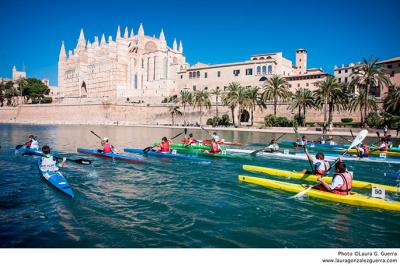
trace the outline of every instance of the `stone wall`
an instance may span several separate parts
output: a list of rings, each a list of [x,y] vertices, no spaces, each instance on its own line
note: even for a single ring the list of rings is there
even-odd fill
[[[4,107],[0,108],[0,122],[5,123],[64,124],[132,124],[171,124],[171,116],[168,111],[168,106],[164,105],[153,105],[151,106],[143,105],[103,104],[88,104],[82,105],[76,104],[66,105],[44,104],[42,105],[24,105],[12,108],[8,107]],[[186,120],[193,124],[200,122],[200,111],[191,107],[186,107]],[[265,115],[273,113],[273,106],[269,105],[267,110],[260,111],[258,108],[255,113],[255,126],[261,125]],[[323,112],[315,110],[307,110],[307,121],[323,121]],[[359,114],[346,112],[339,113],[335,112],[334,117],[334,121],[339,121],[344,117],[352,117],[355,121],[359,121]],[[277,115],[286,117],[291,120],[293,117],[286,104],[278,105]],[[215,105],[209,110],[203,111],[202,124],[206,123],[207,118],[216,116]],[[219,106],[219,116],[225,113],[232,114],[228,108]],[[183,124],[183,116],[179,116],[175,118],[175,124]],[[184,108],[181,108],[182,113]]]

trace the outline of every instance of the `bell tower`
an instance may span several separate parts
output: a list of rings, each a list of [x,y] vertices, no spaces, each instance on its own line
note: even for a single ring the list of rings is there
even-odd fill
[[[304,49],[301,48],[296,50],[296,61],[297,73],[300,74],[305,74],[307,71],[307,51]]]

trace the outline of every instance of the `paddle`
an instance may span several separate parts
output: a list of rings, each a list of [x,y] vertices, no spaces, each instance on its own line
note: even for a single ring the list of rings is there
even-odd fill
[[[90,160],[81,158],[77,159],[74,159],[66,158],[66,161],[74,162],[74,163],[86,165],[89,165],[93,162]],[[37,153],[28,151],[23,154],[25,155],[33,155],[38,156],[45,157],[45,155],[40,153]],[[64,158],[60,157],[54,156],[53,157],[59,160],[61,160]]]
[[[354,140],[354,135],[352,129],[350,129],[351,136],[353,137]]]
[[[259,152],[260,152],[264,150],[264,148],[256,150],[249,154],[252,156],[254,156]],[[280,137],[276,139],[276,141],[277,143],[279,139],[280,140],[283,136],[287,134],[288,133],[283,133]]]
[[[341,138],[345,140],[350,143],[352,142],[346,138],[342,136],[338,136]],[[353,136],[353,138],[354,138],[354,137]]]
[[[354,139],[349,148],[336,159],[330,167],[331,168],[338,162],[340,157],[346,154],[349,150],[358,145],[363,141],[368,134],[368,132],[365,128],[364,130],[360,131],[356,137]],[[291,197],[289,198],[299,198],[306,194],[309,191],[314,187],[318,186],[320,184],[317,184],[313,185]]]
[[[178,137],[183,134],[186,134],[187,132],[187,128],[185,128],[184,131],[169,139],[172,140]],[[146,153],[150,151],[152,149],[158,145],[158,144],[156,145],[147,147],[144,149],[143,150],[144,153]]]
[[[103,139],[97,134],[93,131],[91,130],[90,132],[94,135],[101,140]]]
[[[303,140],[300,136],[296,128],[294,128],[295,133],[300,142],[301,145],[306,153],[307,153],[306,144],[305,146]],[[312,170],[312,172],[314,171],[314,167],[308,155],[307,158],[309,162],[310,166]]]

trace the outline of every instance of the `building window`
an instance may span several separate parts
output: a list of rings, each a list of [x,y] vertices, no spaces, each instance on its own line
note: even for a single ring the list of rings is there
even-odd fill
[[[348,81],[348,78],[346,76],[345,78],[345,83],[349,82]]]
[[[253,75],[253,70],[252,72],[253,69],[252,68],[248,68],[247,70],[246,68],[246,75]]]
[[[389,69],[392,69],[392,65],[387,65],[388,70]]]
[[[309,83],[306,83],[306,87],[310,86],[309,85]]]
[[[338,79],[339,83],[341,83],[341,78]]]
[[[300,87],[300,83],[299,84],[298,82],[297,87]]]
[[[394,77],[395,72],[393,70],[390,75],[390,77]]]
[[[204,87],[204,90],[208,90],[208,87]]]
[[[144,67],[144,59],[142,59],[142,70]]]
[[[345,69],[345,73],[348,73],[348,69]]]
[[[236,76],[238,76],[240,74],[240,70],[233,70],[233,74]]]
[[[183,79],[183,75],[180,75],[180,78]]]
[[[272,72],[272,67],[270,64],[268,67],[268,74],[271,74]]]
[[[192,77],[192,72],[189,72],[189,79],[193,78]]]
[[[221,72],[219,71],[217,71],[217,77],[221,77]]]
[[[197,77],[200,78],[200,71],[197,71]]]
[[[261,67],[259,66],[257,66],[257,74],[260,75],[261,73]]]
[[[339,70],[338,73],[341,74],[341,70]]]
[[[208,77],[208,73],[206,71],[204,74],[204,78],[207,78]]]
[[[134,88],[137,89],[138,87],[138,79],[137,74],[135,74],[134,79]]]
[[[267,69],[265,65],[263,66],[262,67],[262,73],[265,74],[266,74]]]

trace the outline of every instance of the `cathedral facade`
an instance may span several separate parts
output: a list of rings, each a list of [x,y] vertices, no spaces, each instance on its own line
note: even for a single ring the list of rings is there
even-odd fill
[[[177,73],[187,68],[186,58],[183,54],[183,48],[181,40],[178,46],[175,38],[171,49],[167,43],[162,29],[158,38],[145,35],[142,23],[136,35],[132,29],[129,34],[127,26],[122,37],[119,25],[115,39],[109,35],[107,42],[104,33],[100,40],[96,36],[93,42],[86,41],[82,28],[75,49],[66,53],[64,42],[62,42],[58,64],[58,77],[59,97],[66,98],[77,98],[106,99],[113,100],[121,98],[130,98],[136,100],[161,102],[159,100],[173,93],[176,89]]]

